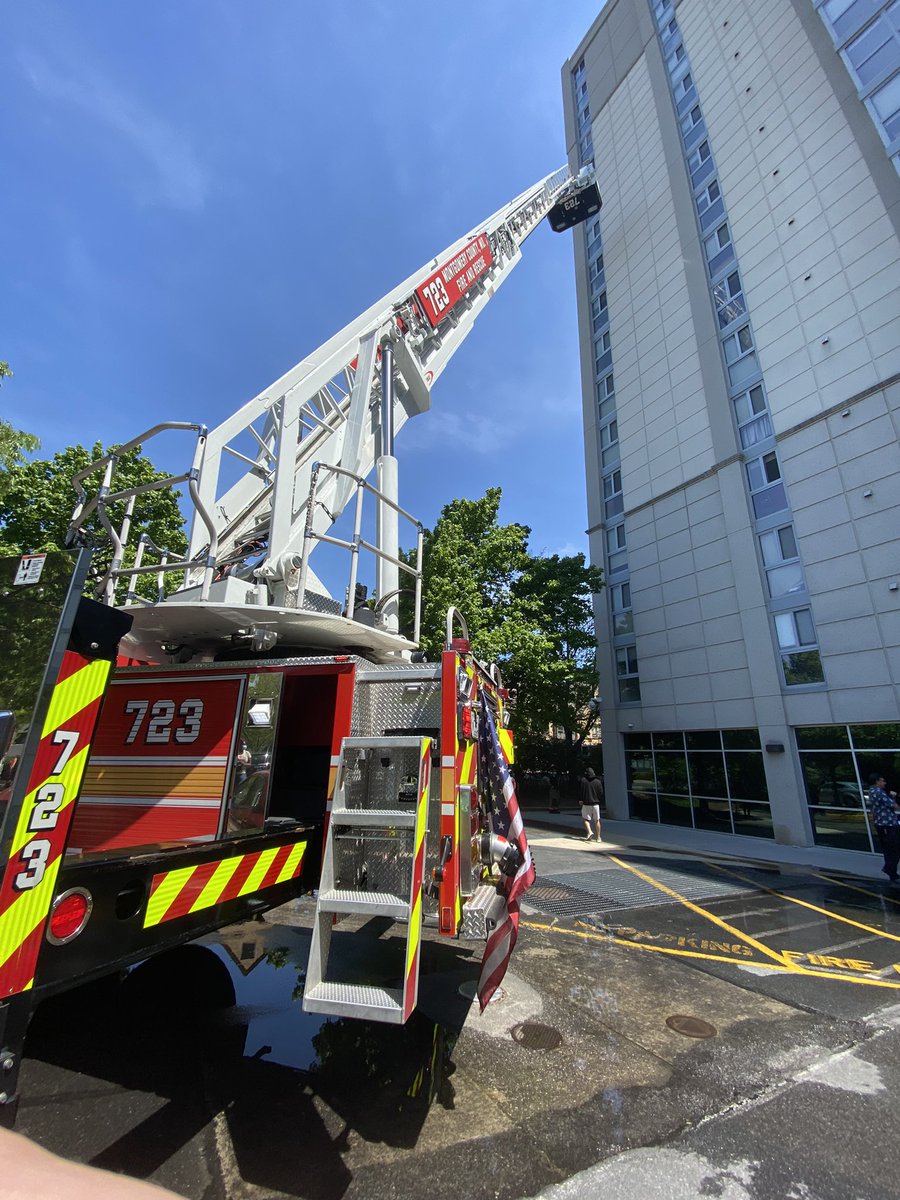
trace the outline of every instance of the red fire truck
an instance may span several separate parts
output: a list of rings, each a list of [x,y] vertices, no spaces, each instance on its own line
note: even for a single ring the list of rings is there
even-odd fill
[[[317,889],[304,1008],[402,1024],[416,1005],[422,924],[447,937],[483,937],[504,914],[503,874],[516,870],[516,848],[493,828],[478,731],[489,720],[500,756],[512,761],[506,694],[497,668],[475,661],[462,615],[450,610],[441,662],[427,663],[418,649],[422,571],[422,526],[399,505],[394,437],[407,419],[429,408],[431,387],[491,296],[520,258],[522,243],[546,215],[555,229],[566,229],[600,209],[594,177],[560,171],[531,188],[462,238],[215,429],[176,421],[155,426],[78,473],[69,551],[0,559],[0,803],[3,809],[0,900],[0,1120],[11,1120],[24,1032],[35,1001]],[[135,502],[148,488],[187,485],[194,518],[186,556],[175,557],[146,538],[128,544]],[[190,439],[190,466],[156,484],[119,489],[115,470],[122,454],[165,433]],[[332,932],[338,915],[351,929],[374,915],[396,923],[401,952],[391,960],[349,970],[334,951]],[[91,520],[105,528],[111,547],[98,578],[83,531]],[[346,585],[316,575],[325,552],[343,557]],[[399,554],[401,523],[418,547],[410,563]],[[400,596],[411,596],[412,629],[400,630]]]

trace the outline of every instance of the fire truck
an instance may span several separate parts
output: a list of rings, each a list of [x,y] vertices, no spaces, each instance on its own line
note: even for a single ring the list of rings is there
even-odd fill
[[[449,610],[442,660],[430,664],[419,650],[423,527],[399,505],[395,436],[409,418],[427,411],[432,387],[496,290],[521,258],[521,245],[545,217],[560,232],[597,213],[601,200],[592,173],[560,170],[536,184],[443,252],[214,429],[185,422],[161,422],[78,473],[68,551],[0,560],[0,806],[0,1120],[11,1121],[25,1029],[36,1001],[314,891],[316,903],[303,1005],[309,1011],[403,1024],[416,1006],[423,924],[446,938],[483,937],[505,914],[503,879],[516,870],[518,850],[494,828],[478,735],[488,721],[504,761],[513,761],[508,698],[498,668],[473,657],[463,614]],[[135,504],[146,490],[186,485],[193,517],[187,553],[174,555],[145,535],[129,541]],[[186,440],[185,470],[141,487],[119,487],[116,469],[123,454],[164,434]],[[362,931],[373,916],[396,928],[397,937],[379,939],[374,957],[335,954],[336,931]],[[100,523],[110,545],[99,573],[84,531]],[[405,595],[412,628],[399,628]],[[401,530],[415,552],[401,555]]]

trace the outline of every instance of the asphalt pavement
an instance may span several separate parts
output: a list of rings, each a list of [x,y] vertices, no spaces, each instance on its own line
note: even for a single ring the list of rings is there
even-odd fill
[[[181,952],[181,960],[146,964],[124,981],[108,981],[47,1001],[35,1015],[21,1079],[20,1131],[67,1157],[156,1182],[192,1200],[298,1197],[320,1200],[420,1196],[493,1200],[704,1196],[764,1200],[886,1200],[899,1192],[894,1166],[900,1126],[900,893],[879,882],[807,869],[682,854],[625,839],[607,822],[602,845],[586,842],[577,812],[525,812],[539,877],[522,904],[519,941],[499,995],[481,1016],[472,1000],[482,946],[426,935],[418,1010],[405,1028],[315,1017],[300,1011],[312,912],[304,899]],[[372,935],[391,939],[384,925]]]

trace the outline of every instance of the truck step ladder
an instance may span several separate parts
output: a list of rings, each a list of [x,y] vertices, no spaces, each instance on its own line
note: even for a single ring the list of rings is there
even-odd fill
[[[303,1003],[305,1011],[401,1024],[408,1020],[417,1002],[422,919],[422,896],[429,795],[432,738],[406,736],[375,738],[344,738],[326,842]],[[354,961],[360,943],[355,938],[350,959],[340,951],[341,930],[334,927],[337,915],[357,917],[357,922],[377,917],[404,926],[402,962],[396,960],[397,938],[368,942],[369,955],[363,964]]]

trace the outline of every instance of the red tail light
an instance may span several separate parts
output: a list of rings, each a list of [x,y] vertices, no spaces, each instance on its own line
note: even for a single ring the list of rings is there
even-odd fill
[[[471,739],[473,727],[472,718],[472,710],[470,704],[465,704],[462,709],[461,718],[461,733],[463,738]]]
[[[54,900],[47,932],[47,938],[51,943],[59,945],[67,943],[83,931],[91,914],[93,902],[89,893],[85,889],[77,888],[61,894]]]

